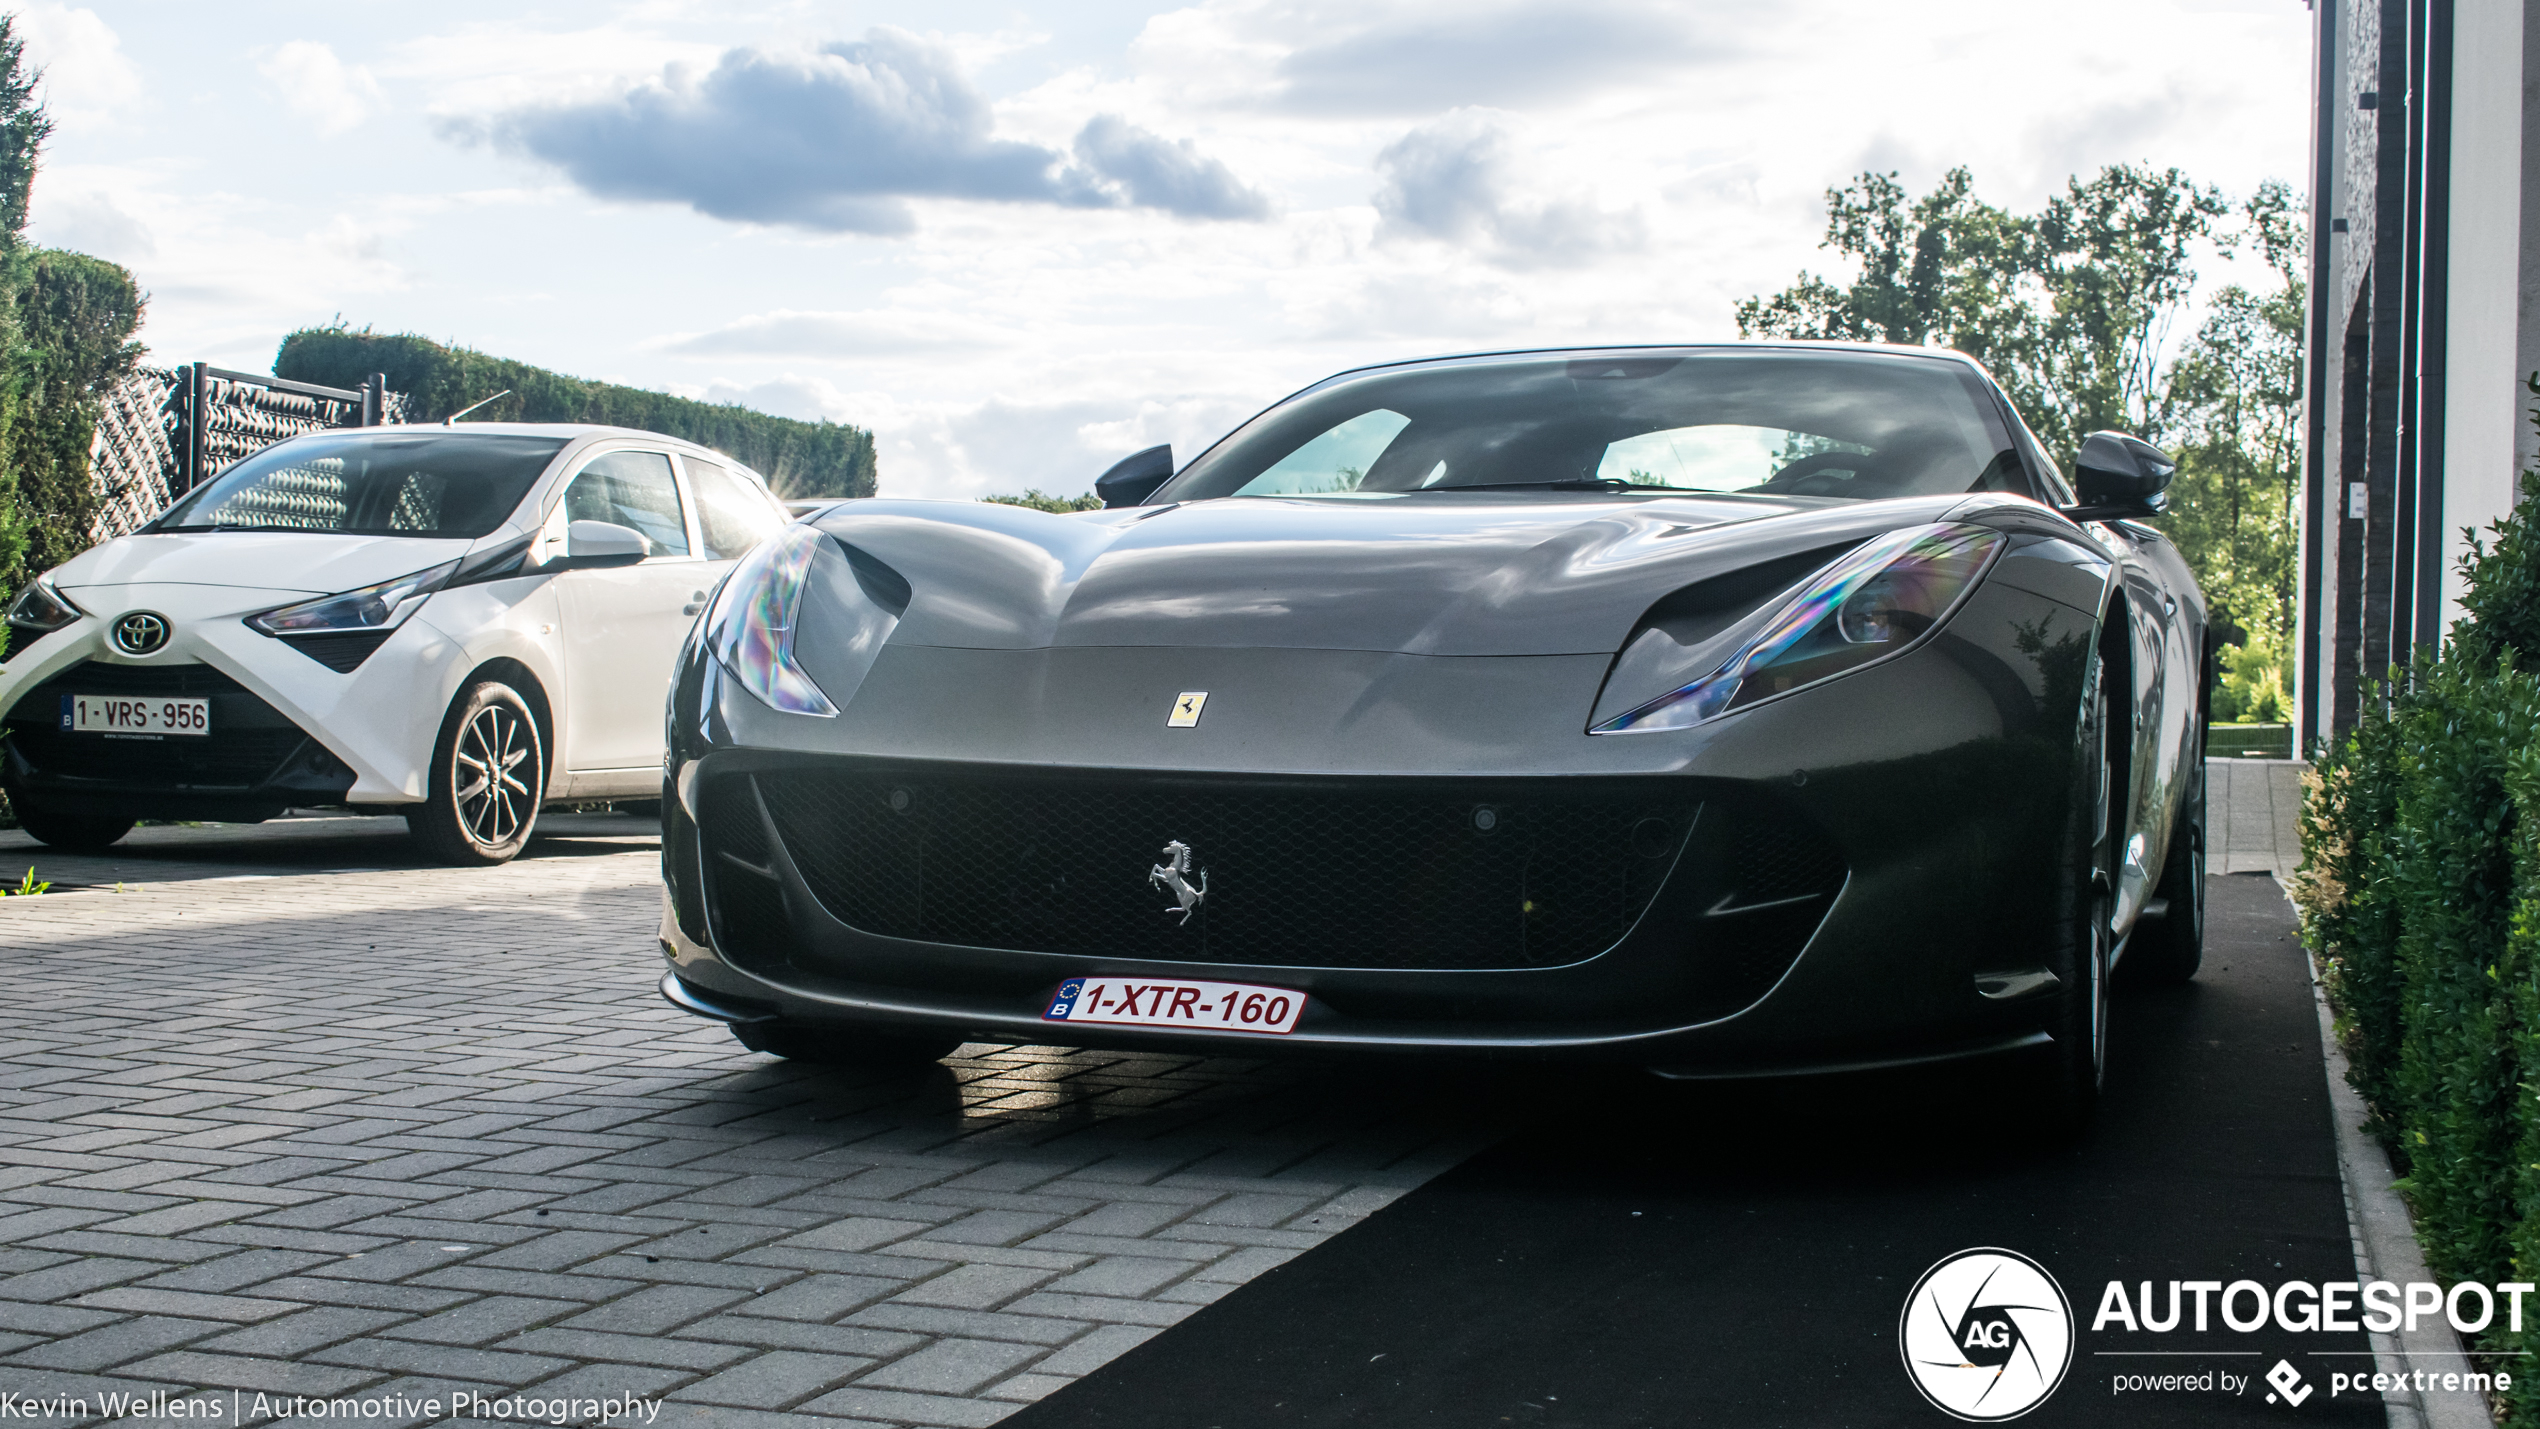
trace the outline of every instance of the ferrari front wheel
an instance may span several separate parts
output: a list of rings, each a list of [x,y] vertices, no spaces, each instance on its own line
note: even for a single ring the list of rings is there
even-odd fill
[[[2105,1079],[2109,978],[2116,875],[2115,811],[2125,792],[2115,787],[2120,772],[2112,741],[2112,703],[2100,654],[2093,650],[2085,672],[2081,717],[2067,827],[2056,971],[2063,984],[2058,1010],[2048,1031],[2053,1039],[2050,1080],[2042,1088],[2046,1121],[2053,1132],[2070,1135],[2086,1127],[2096,1110]]]
[[[2179,984],[2193,979],[2201,964],[2205,933],[2206,840],[2207,822],[2203,735],[2200,725],[2192,759],[2186,764],[2192,783],[2174,825],[2163,873],[2153,896],[2164,905],[2160,916],[2140,918],[2127,943],[2121,971],[2130,985]]]
[[[523,850],[534,828],[547,779],[537,723],[524,699],[508,685],[486,680],[470,687],[452,704],[435,749],[426,803],[406,815],[410,835],[428,856],[448,864],[485,866],[506,862]]]

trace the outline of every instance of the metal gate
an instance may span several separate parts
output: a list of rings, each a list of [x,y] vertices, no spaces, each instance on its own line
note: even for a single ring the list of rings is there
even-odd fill
[[[102,500],[92,538],[100,542],[136,530],[193,487],[234,462],[286,438],[325,429],[402,423],[407,411],[407,395],[389,391],[383,374],[374,374],[361,389],[343,389],[218,368],[199,362],[175,368],[140,368],[104,395],[91,451],[91,478]]]

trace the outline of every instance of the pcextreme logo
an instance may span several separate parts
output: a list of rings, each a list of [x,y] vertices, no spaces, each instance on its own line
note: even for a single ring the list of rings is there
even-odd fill
[[[2053,1395],[2073,1362],[2075,1338],[2072,1309],[2058,1283],[2039,1263],[2010,1250],[1986,1247],[1959,1251],[1927,1269],[1908,1294],[1900,1320],[1900,1352],[1911,1381],[1934,1406],[1956,1418],[1973,1422],[1995,1422],[2019,1418]]]

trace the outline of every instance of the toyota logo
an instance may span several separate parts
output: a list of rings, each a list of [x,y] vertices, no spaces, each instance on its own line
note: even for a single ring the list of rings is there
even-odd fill
[[[154,612],[140,611],[124,615],[113,627],[112,641],[119,650],[132,655],[147,655],[162,649],[169,637],[169,627],[166,618]]]

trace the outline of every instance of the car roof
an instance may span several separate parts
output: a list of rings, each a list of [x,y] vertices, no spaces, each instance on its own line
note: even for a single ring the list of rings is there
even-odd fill
[[[751,471],[746,462],[698,443],[664,433],[603,424],[561,423],[532,423],[465,421],[449,425],[438,422],[393,424],[374,427],[328,428],[298,435],[348,436],[358,438],[369,436],[387,437],[424,432],[465,432],[561,438],[569,445],[583,440],[624,439],[663,444],[680,451],[710,458],[720,465]]]
[[[569,439],[606,436],[659,441],[703,451],[709,450],[693,442],[664,433],[602,424],[566,423],[527,423],[467,420],[453,424],[434,422],[399,423],[373,427],[323,428],[326,435],[386,436],[432,430],[482,432],[516,435],[559,437]]]
[[[1335,372],[1321,381],[1373,371],[1504,358],[1544,358],[1645,352],[1751,351],[1755,352],[1792,350],[1882,354],[1950,361],[1982,374],[1986,371],[1978,360],[1958,350],[1900,344],[1828,339],[1773,339],[1729,342],[1663,342],[1632,344],[1589,344],[1532,348],[1492,349],[1440,354],[1367,364]]]

